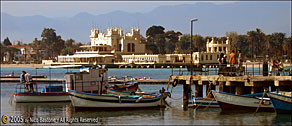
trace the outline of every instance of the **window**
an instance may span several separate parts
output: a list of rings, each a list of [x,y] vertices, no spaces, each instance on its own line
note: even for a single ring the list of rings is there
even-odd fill
[[[212,60],[212,53],[210,56],[210,60]]]
[[[223,49],[226,53],[227,51],[226,47],[223,47]]]
[[[136,44],[132,43],[132,52],[135,52],[135,45]]]
[[[208,60],[208,55],[206,55],[206,60]]]
[[[222,47],[219,47],[219,51],[221,52],[222,51]]]
[[[209,51],[211,51],[211,48],[209,48]]]
[[[122,45],[123,44],[119,44],[118,49],[118,51],[121,51]]]
[[[132,45],[129,43],[127,45],[127,49],[129,53],[131,50],[130,46]]]
[[[204,55],[202,55],[201,58],[202,62],[204,59]]]

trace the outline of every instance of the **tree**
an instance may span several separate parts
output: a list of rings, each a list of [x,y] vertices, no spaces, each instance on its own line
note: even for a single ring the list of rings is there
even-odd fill
[[[154,38],[154,42],[158,49],[158,53],[161,54],[165,54],[166,53],[165,48],[166,43],[165,36],[164,34],[157,34]]]
[[[160,46],[165,46],[164,29],[164,27],[160,26],[152,26],[146,30],[147,41],[146,46],[147,52],[156,53],[162,52],[166,50],[162,49],[162,47],[157,47]],[[164,41],[163,39],[164,37]]]
[[[167,53],[173,53],[175,50],[177,44],[179,40],[179,36],[183,34],[180,32],[174,32],[172,29],[171,31],[167,31],[165,34],[166,42],[166,47],[165,45],[166,49],[165,48],[166,52]]]
[[[272,33],[269,38],[269,43],[271,47],[270,48],[272,49],[269,49],[274,51],[274,54],[273,52],[274,56],[278,57],[283,55],[284,54],[283,51],[283,45],[285,38],[285,33],[275,32],[276,33]]]
[[[265,34],[263,33],[261,29],[256,28],[256,31],[249,31],[247,32],[248,38],[248,40],[252,47],[252,50],[251,51],[253,55],[258,56],[262,54],[264,51],[265,53]]]
[[[229,37],[229,40],[231,44],[231,50],[235,48],[235,45],[238,43],[234,43],[237,41],[234,41],[235,39],[238,35],[238,33],[236,32],[226,32],[226,36]]]
[[[251,47],[249,45],[248,39],[247,35],[237,35],[234,39],[233,37],[232,43],[234,43],[234,48],[236,49],[240,49],[242,53],[243,56],[244,54],[244,57],[250,57],[252,55],[251,51]]]
[[[183,34],[180,39],[177,45],[178,51],[180,53],[190,53],[190,47],[189,49],[190,45],[190,35],[188,34]]]
[[[156,25],[152,26],[146,30],[146,37],[149,38],[153,38],[157,35],[160,34],[164,34],[164,32],[165,28],[161,26],[154,26]]]
[[[74,54],[75,51],[79,49],[81,48],[79,47],[83,44],[81,43],[76,43],[75,40],[71,39],[69,39],[65,41],[65,47],[62,51],[62,54],[65,55],[69,54],[70,55]]]
[[[193,44],[193,50],[196,52],[201,51],[205,51],[206,49],[206,42],[202,36],[200,35],[193,35],[192,42],[193,42],[192,46]]]
[[[44,30],[43,30],[41,35],[42,39],[42,41],[41,41],[46,51],[46,53],[44,57],[44,59],[53,59],[59,55],[64,47],[64,42],[65,44],[64,40],[62,40],[61,36],[57,36],[55,30],[56,29],[48,28],[44,28]]]
[[[8,37],[5,39],[4,39],[3,43],[5,46],[12,45]]]
[[[40,51],[45,49],[44,44],[40,43],[42,42],[36,38],[35,38],[31,45],[33,49],[34,49],[36,53],[36,57],[35,58],[38,63],[40,63],[43,56],[42,55]]]
[[[1,42],[0,45],[0,57],[1,55],[0,59],[0,63],[3,63],[3,60],[5,52],[5,48],[3,44]]]
[[[13,63],[13,61],[15,57],[15,53],[18,51],[21,51],[18,49],[13,47],[9,47],[5,49],[6,53],[7,51],[9,56],[8,57],[8,61],[9,63]]]
[[[290,38],[285,38],[283,46],[283,49],[285,53],[283,53],[289,57],[292,57],[292,36],[288,37]]]

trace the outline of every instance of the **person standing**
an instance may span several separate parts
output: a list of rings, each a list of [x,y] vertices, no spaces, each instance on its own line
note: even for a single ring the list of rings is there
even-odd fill
[[[236,54],[235,55],[234,51],[233,49],[230,55],[229,61],[231,68],[231,73],[232,71],[231,75],[234,75],[236,69],[235,68],[236,63],[237,65]]]
[[[33,85],[32,76],[28,73],[26,73],[25,76],[26,85],[29,85],[30,89],[29,88],[29,92],[33,92]]]
[[[21,84],[25,84],[25,88],[27,92],[29,89],[28,90],[28,85],[26,83],[25,77],[26,71],[22,71],[22,74],[20,76],[20,82]]]
[[[243,57],[241,53],[241,50],[238,50],[238,67],[240,71],[240,76],[244,75],[243,74],[243,66],[242,68],[243,62]]]
[[[218,74],[220,74],[218,75],[223,74],[223,65],[222,67],[223,63],[223,61],[222,63],[224,55],[225,54],[221,53],[219,58],[217,59],[219,64],[219,69]]]

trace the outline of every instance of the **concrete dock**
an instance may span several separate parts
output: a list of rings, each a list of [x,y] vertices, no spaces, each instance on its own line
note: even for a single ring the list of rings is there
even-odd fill
[[[197,96],[195,97],[202,97],[202,91],[203,85],[206,85],[207,90],[211,85],[211,89],[214,90],[216,85],[219,86],[219,91],[227,92],[237,94],[237,95],[244,94],[252,94],[256,93],[263,92],[263,88],[268,88],[272,91],[274,91],[277,89],[283,91],[291,91],[292,89],[292,76],[264,76],[260,75],[248,76],[233,76],[211,75],[206,76],[202,75],[194,75],[196,76],[192,76],[192,80],[193,80],[192,84],[195,85],[196,94]],[[173,76],[169,79],[173,81],[176,80],[181,84],[185,84],[189,85],[191,84],[191,76],[189,75],[179,75],[175,76],[176,75]]]

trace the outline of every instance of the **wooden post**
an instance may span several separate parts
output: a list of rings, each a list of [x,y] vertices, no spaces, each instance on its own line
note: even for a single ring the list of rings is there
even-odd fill
[[[195,97],[203,97],[203,86],[201,85],[195,84]]]
[[[244,93],[244,86],[240,85],[237,85],[236,88],[236,92],[235,93],[236,95],[240,95]]]
[[[183,83],[183,109],[184,111],[188,110],[188,97],[189,91],[190,87],[189,89],[189,84]]]
[[[224,92],[224,83],[223,82],[219,82],[219,90],[220,92]]]

